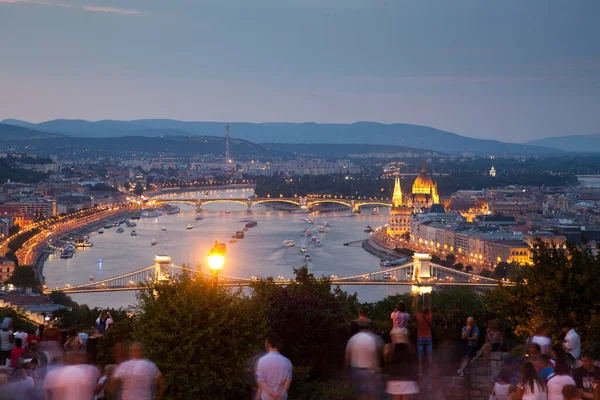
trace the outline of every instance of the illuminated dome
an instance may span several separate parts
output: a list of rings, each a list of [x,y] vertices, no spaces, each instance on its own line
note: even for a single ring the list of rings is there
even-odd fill
[[[412,187],[412,205],[419,207],[429,207],[433,204],[439,204],[439,198],[437,185],[426,171],[426,164],[424,162],[420,173],[415,180]]]
[[[434,182],[428,173],[427,174],[425,163],[423,163],[422,169],[420,173],[415,180],[413,184],[413,193],[420,193],[415,191],[415,189],[427,189],[427,193],[430,193],[431,188],[434,186]]]

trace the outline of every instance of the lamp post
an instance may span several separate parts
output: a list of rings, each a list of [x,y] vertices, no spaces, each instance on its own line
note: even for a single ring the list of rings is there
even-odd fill
[[[225,256],[226,248],[224,243],[219,244],[216,240],[214,247],[209,251],[208,258],[209,269],[213,272],[214,276],[214,285],[217,286],[218,284],[219,271],[223,268]]]

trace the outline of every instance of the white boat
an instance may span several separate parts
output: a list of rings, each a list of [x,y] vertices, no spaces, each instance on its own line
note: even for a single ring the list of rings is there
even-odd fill
[[[151,246],[154,246],[159,243],[158,242],[156,239],[153,239],[151,243]]]
[[[311,236],[311,232],[310,229],[305,229],[301,235],[304,236]]]
[[[326,232],[326,229],[324,225],[320,226],[319,225],[318,232],[322,233]]]
[[[313,224],[314,222],[314,220],[310,218],[304,218],[304,221],[310,224]]]
[[[286,247],[291,247],[295,246],[295,242],[294,241],[290,239],[287,239],[283,241],[283,245]]]
[[[320,247],[321,247],[321,241],[317,239],[315,243],[315,246]]]
[[[162,226],[164,227],[161,227],[161,231],[166,231],[167,230],[166,227]]]
[[[306,261],[310,261],[312,260],[310,254],[305,254],[305,259]]]
[[[188,224],[186,227],[187,230],[189,230],[193,229],[193,225],[192,224]]]
[[[328,222],[324,222],[323,226],[325,227],[329,227],[330,225],[329,226]]]
[[[133,237],[137,236],[137,232],[134,230],[133,229],[130,233],[131,236]]]
[[[141,213],[141,218],[153,218],[158,217],[163,215],[163,213],[161,211],[157,210],[146,210]]]
[[[133,227],[137,226],[136,222],[128,220],[125,223],[126,226],[129,227]]]
[[[230,212],[229,208],[228,210],[227,208],[225,211],[226,214],[229,214]]]
[[[373,213],[371,214],[375,215],[378,215],[379,211],[378,207],[376,207],[373,209]]]
[[[97,233],[102,234],[104,233],[104,230],[103,229],[99,229],[97,232]]]
[[[124,228],[120,227],[115,231],[118,233],[122,233],[124,232]]]
[[[302,246],[301,251],[303,253],[305,253],[309,250],[304,246]]]
[[[311,240],[314,244],[316,242],[317,238],[316,236],[312,236]]]

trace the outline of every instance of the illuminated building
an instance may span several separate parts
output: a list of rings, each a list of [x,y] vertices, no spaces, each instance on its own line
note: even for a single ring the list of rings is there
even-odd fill
[[[426,163],[423,161],[422,170],[415,180],[412,187],[411,204],[413,208],[428,208],[435,204],[439,204],[440,202],[437,185],[426,171]]]
[[[403,199],[399,176],[396,176],[392,200],[392,207],[390,210],[390,218],[388,223],[387,232],[388,236],[392,237],[399,236],[409,232],[410,230],[411,208],[405,205]]]

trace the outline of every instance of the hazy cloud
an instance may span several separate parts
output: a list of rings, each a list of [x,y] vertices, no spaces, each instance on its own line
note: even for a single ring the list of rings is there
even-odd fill
[[[112,13],[122,15],[141,15],[142,13],[137,10],[117,8],[108,6],[77,5],[68,3],[56,3],[44,0],[0,0],[0,4],[34,4],[38,5],[59,7],[68,8],[77,8],[85,11],[92,12]]]

